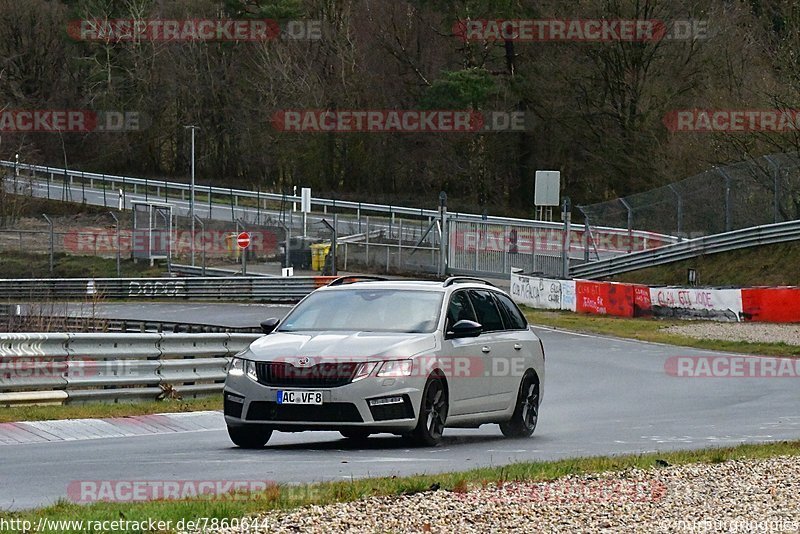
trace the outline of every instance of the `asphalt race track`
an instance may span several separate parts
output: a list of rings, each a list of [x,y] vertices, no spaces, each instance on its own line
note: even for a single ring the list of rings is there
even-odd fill
[[[447,429],[442,447],[427,449],[409,449],[401,439],[388,435],[376,436],[365,447],[352,444],[333,432],[303,433],[275,433],[267,448],[258,452],[233,448],[223,428],[222,415],[218,429],[125,438],[113,438],[20,445],[0,445],[0,508],[24,508],[47,504],[65,496],[72,480],[265,480],[296,483],[372,476],[443,472],[522,461],[732,445],[747,442],[800,439],[800,398],[795,380],[784,378],[677,378],[664,372],[665,361],[670,357],[714,353],[662,345],[539,329],[547,353],[547,375],[539,425],[532,439],[505,440],[494,424],[475,430]],[[206,322],[207,316],[253,312],[240,307],[191,305],[182,310],[180,320]],[[125,316],[132,314],[135,306],[124,307]],[[264,314],[258,312],[251,324],[262,320]],[[240,325],[244,318],[228,318]]]

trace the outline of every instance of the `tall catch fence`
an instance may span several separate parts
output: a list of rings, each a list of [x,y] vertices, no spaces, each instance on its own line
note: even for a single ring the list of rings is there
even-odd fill
[[[654,232],[688,239],[762,225],[800,219],[800,154],[792,153],[768,155],[726,166],[716,167],[678,182],[654,189],[604,202],[579,207],[591,227],[612,227]]]

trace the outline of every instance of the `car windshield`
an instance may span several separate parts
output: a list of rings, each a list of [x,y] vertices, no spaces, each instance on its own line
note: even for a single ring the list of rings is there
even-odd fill
[[[388,289],[349,289],[348,290],[322,291],[313,293],[300,304],[284,319],[278,331],[283,332],[336,330],[344,331],[423,333],[431,332],[436,329],[441,309],[442,293],[433,291],[415,291]]]

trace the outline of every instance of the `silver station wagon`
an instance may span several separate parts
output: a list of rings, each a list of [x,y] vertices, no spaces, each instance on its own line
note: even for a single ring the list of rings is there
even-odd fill
[[[224,414],[230,438],[238,447],[263,448],[275,431],[337,430],[348,439],[359,440],[381,432],[406,436],[416,444],[431,446],[438,444],[446,427],[476,428],[484,424],[498,424],[505,437],[530,437],[534,431],[542,398],[545,374],[543,346],[510,296],[483,280],[457,276],[442,282],[420,281],[392,281],[364,276],[340,278],[310,294],[293,308],[283,320],[269,319],[261,324],[265,334],[231,360],[224,389]]]

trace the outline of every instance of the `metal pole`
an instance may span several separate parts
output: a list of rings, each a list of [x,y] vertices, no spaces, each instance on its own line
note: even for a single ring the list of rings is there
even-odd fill
[[[195,131],[199,127],[193,125],[183,127],[191,130],[191,170],[190,193],[190,205],[189,214],[191,221],[191,265],[195,267],[195,219],[194,215],[195,197]]]
[[[773,222],[777,224],[780,220],[779,205],[780,207],[780,166],[769,156],[763,156],[770,163],[774,170],[773,173]]]
[[[284,225],[285,229],[285,267],[288,268],[290,267],[290,247],[291,231],[291,227]]]
[[[121,262],[120,239],[120,223],[118,217],[112,212],[108,212],[115,221],[116,231],[116,265],[117,277],[120,278],[121,276]]]
[[[725,180],[725,232],[731,231],[732,226],[731,207],[730,202],[731,184],[731,180],[729,175],[721,168],[717,167],[716,170]]]
[[[447,192],[441,191],[439,195],[440,207],[440,219],[441,229],[439,266],[438,271],[439,276],[444,277],[447,272],[446,244],[448,240],[446,239],[447,231]]]
[[[562,250],[562,278],[569,278],[570,257],[571,233],[571,203],[569,197],[564,197],[562,207],[564,226],[564,232]]]
[[[43,216],[49,225],[49,272],[52,277],[54,270],[54,226],[52,220],[46,215],[48,214],[43,214]]]
[[[626,202],[624,198],[620,198],[621,203],[623,204],[627,211],[627,227],[629,243],[628,244],[628,251],[630,254],[633,250],[633,239],[632,232],[633,218],[632,209],[630,205]]]
[[[683,207],[682,198],[679,192],[675,188],[673,183],[668,185],[669,188],[677,198],[677,234],[680,240],[684,237],[682,235],[683,231],[682,227]]]
[[[202,276],[205,277],[206,273],[206,245],[204,237],[204,224],[200,218],[196,214],[194,217],[196,221],[200,224],[201,228],[202,246]]]
[[[332,248],[331,254],[332,256],[332,275],[335,276],[337,275],[337,248],[338,226],[338,214],[334,213],[333,218],[333,225]]]

